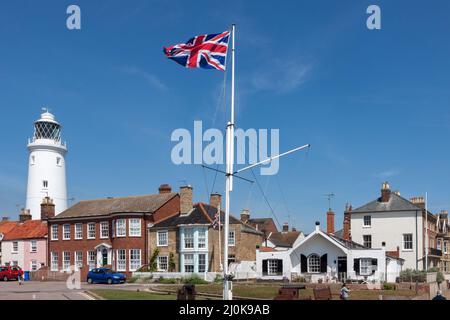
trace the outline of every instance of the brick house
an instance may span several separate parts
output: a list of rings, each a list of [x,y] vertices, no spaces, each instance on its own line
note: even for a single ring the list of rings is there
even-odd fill
[[[73,265],[75,270],[83,266],[83,271],[102,266],[109,266],[118,271],[128,274],[148,263],[147,249],[148,241],[147,225],[167,218],[179,212],[180,204],[178,193],[172,193],[169,185],[161,185],[158,194],[81,201],[54,217],[54,205],[50,199],[45,199],[41,207],[41,213],[48,221],[48,263],[51,271],[68,271]]]
[[[437,226],[438,231],[437,240],[437,249],[441,251],[441,271],[446,273],[450,273],[450,222],[447,210],[441,210],[441,212],[437,214],[438,221]]]
[[[180,214],[161,221],[149,228],[149,256],[155,256],[158,271],[185,272],[201,273],[206,272],[218,272],[222,269],[220,265],[223,249],[219,247],[219,239],[221,235],[221,244],[223,248],[223,228],[219,234],[218,226],[213,224],[221,199],[220,194],[211,194],[210,204],[200,203],[192,204],[192,186],[181,187],[180,198]],[[229,263],[238,263],[244,261],[256,261],[256,246],[260,244],[263,238],[263,233],[230,215],[229,254]],[[223,225],[225,212],[221,211],[221,220]]]

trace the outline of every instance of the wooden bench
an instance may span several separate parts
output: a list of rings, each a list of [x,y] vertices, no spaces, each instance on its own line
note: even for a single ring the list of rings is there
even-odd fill
[[[332,300],[332,295],[331,290],[329,286],[325,287],[323,287],[313,288],[314,298],[316,300]]]
[[[311,300],[311,297],[300,297],[299,292],[299,290],[304,289],[307,287],[305,285],[291,284],[284,284],[278,291],[278,295],[273,299],[276,300]]]

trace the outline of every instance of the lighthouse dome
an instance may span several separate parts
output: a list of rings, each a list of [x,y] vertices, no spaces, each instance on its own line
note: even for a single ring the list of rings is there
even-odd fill
[[[50,113],[48,109],[44,108],[43,107],[40,119],[35,121],[35,126],[34,139],[48,139],[56,141],[60,141],[61,137],[61,127],[59,123],[55,120],[55,116],[51,113]]]

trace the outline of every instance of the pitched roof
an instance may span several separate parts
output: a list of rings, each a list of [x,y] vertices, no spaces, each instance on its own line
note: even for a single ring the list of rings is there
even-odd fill
[[[248,219],[247,223],[255,228],[260,231],[277,232],[279,232],[278,231],[274,222],[272,218],[251,218],[253,219]],[[271,226],[268,225],[270,224]]]
[[[329,234],[325,234],[335,240],[345,247],[349,249],[371,249],[352,241],[346,240],[343,239],[334,235]]]
[[[175,227],[180,225],[197,224],[211,224],[214,220],[217,212],[217,208],[208,204],[202,203],[198,203],[193,206],[193,210],[187,214],[182,214],[170,217],[155,224],[152,228],[162,228]],[[231,215],[229,220],[230,224],[242,224],[242,231],[262,235],[261,231],[258,231],[252,227],[243,223],[238,219]],[[221,210],[220,220],[223,225],[225,218],[225,213]]]
[[[374,212],[397,211],[401,211],[412,210],[414,211],[419,210],[423,210],[408,200],[392,192],[388,202],[380,202],[381,198],[379,198],[351,211],[351,213]]]
[[[5,234],[7,233],[17,225],[19,223],[16,221],[0,221],[0,232],[1,234]]]
[[[26,239],[30,239],[45,238],[48,232],[47,223],[46,221],[36,220],[28,220],[23,223],[17,222],[16,223],[15,227],[5,234],[3,241],[14,240]]]
[[[269,235],[268,240],[272,242],[275,246],[280,247],[292,247],[295,242],[301,233],[300,231],[291,231],[289,232],[274,232]]]
[[[163,193],[161,194],[156,194],[140,196],[133,196],[117,198],[98,199],[94,200],[81,201],[51,219],[52,220],[79,217],[85,217],[102,216],[115,213],[152,213],[159,209],[164,204],[177,195],[177,193]]]

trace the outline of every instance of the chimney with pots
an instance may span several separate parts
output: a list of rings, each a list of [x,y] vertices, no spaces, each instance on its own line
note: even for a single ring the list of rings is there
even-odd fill
[[[296,227],[292,227],[292,232],[297,232],[297,231]]]
[[[241,222],[246,223],[247,223],[250,218],[250,214],[248,209],[244,209],[241,211],[240,218]]]
[[[289,232],[289,225],[286,221],[283,225],[282,230],[283,233]]]
[[[41,205],[41,220],[46,220],[55,216],[55,205],[50,197],[45,197],[42,202]]]
[[[350,224],[349,220],[344,218],[343,227],[343,239],[347,241],[351,240],[350,239]]]
[[[186,214],[190,212],[192,210],[193,206],[193,190],[192,186],[189,185],[180,187],[180,213],[182,214]]]
[[[32,216],[29,209],[22,209],[20,214],[19,217],[19,221],[23,223],[24,222],[32,219]]]
[[[332,210],[331,208],[330,208],[327,213],[327,233],[330,234],[334,234],[335,230],[334,229],[334,220],[335,214]]]
[[[410,202],[411,202],[415,205],[422,209],[425,209],[425,201],[424,197],[412,197],[411,199],[410,197]]]
[[[387,181],[382,184],[381,193],[381,202],[389,202],[390,197],[391,193],[390,187],[388,182]]]
[[[214,207],[218,209],[221,204],[221,194],[217,193],[214,193],[210,195],[210,202],[209,204]]]
[[[172,190],[170,185],[168,184],[161,184],[159,188],[159,192],[160,194],[167,193],[171,193]]]
[[[347,202],[344,213],[343,230],[343,239],[346,240],[351,240],[351,217],[352,205],[348,203]]]

